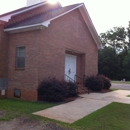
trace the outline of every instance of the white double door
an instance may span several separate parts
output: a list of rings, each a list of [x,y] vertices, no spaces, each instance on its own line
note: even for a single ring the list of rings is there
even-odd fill
[[[65,59],[65,74],[70,77],[70,78],[74,80],[76,72],[76,56],[72,55],[66,54]],[[67,76],[66,79],[67,81]]]

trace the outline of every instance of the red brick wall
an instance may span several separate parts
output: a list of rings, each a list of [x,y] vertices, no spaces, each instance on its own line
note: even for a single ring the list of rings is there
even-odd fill
[[[23,32],[23,33],[10,34],[9,39],[9,62],[8,67],[9,71],[8,76],[9,81],[8,82],[8,97],[13,98],[13,93],[14,89],[21,89],[21,99],[28,100],[37,100],[37,89],[38,83],[44,79],[46,77],[51,76],[55,76],[58,78],[63,79],[64,77],[65,61],[65,56],[66,50],[73,50],[75,54],[78,58],[78,68],[77,72],[80,74],[84,74],[89,75],[97,74],[97,68],[98,52],[97,47],[80,13],[78,9],[74,11],[51,22],[51,23],[48,28],[44,28],[43,30]],[[24,46],[22,45],[26,46],[26,51],[25,70],[21,71],[19,70],[15,70],[15,59],[16,47],[19,46]]]
[[[3,25],[0,25],[0,78],[7,78],[8,68],[8,34],[3,31]]]
[[[75,51],[75,52],[79,52],[83,55],[80,55],[82,58],[81,62],[82,62],[82,66],[80,62],[80,65],[78,65],[82,68],[79,73],[90,75],[97,74],[97,68],[98,52],[97,47],[81,15],[80,14],[79,10],[78,9],[74,11],[51,22],[51,23],[48,28],[44,29],[41,33],[42,36],[41,36],[39,44],[40,44],[40,55],[39,60],[40,58],[39,67],[39,79],[43,80],[42,79],[47,76],[54,75],[62,78],[64,77],[65,59],[65,50],[67,49],[71,49]],[[81,71],[85,69],[85,73]],[[85,64],[83,60],[83,59],[85,58]]]
[[[34,32],[18,33],[14,34],[10,34],[9,39],[9,62],[8,69],[9,67],[8,80],[8,89],[7,94],[9,98],[13,98],[14,94],[14,92],[13,94],[14,89],[21,89],[21,97],[22,99],[31,100],[29,99],[37,100],[37,96],[36,94],[38,83],[38,63],[39,47],[38,43],[39,35],[39,31],[32,31]],[[25,54],[26,52],[25,61],[25,68],[24,70],[20,70],[16,69],[15,62],[16,64],[16,47],[18,46],[25,46]]]

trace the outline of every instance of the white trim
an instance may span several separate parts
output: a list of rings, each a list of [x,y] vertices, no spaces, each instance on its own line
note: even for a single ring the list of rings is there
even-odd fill
[[[50,20],[46,21],[42,23],[43,26],[48,27],[50,23]]]
[[[82,6],[84,4],[80,4],[80,5],[68,11],[66,11],[66,12],[59,15],[53,18],[49,19],[49,21],[51,21],[60,17],[76,9]],[[47,21],[48,21],[48,20],[47,19]],[[45,22],[46,22],[46,21],[45,20]]]
[[[90,32],[96,44],[98,49],[102,49],[102,45],[100,40],[98,36],[98,34],[94,26],[92,21],[86,8],[85,9],[85,5],[84,5],[80,8],[79,9],[79,10],[81,13],[83,17]],[[87,17],[83,14],[85,13],[87,16]]]
[[[34,27],[42,25],[41,23],[39,24],[31,25],[19,27],[12,28],[6,29],[4,29],[5,32],[17,30],[22,29]]]
[[[33,27],[36,26],[42,25],[46,27],[48,27],[50,23],[50,21],[51,21],[60,17],[78,8],[82,6],[83,4],[80,5],[70,10],[55,17],[45,21],[43,23],[32,25],[19,27],[7,29],[4,29],[4,31],[12,31],[20,29]]]
[[[102,45],[97,33],[97,32],[88,13],[88,12],[84,4],[80,4],[80,5],[74,8],[69,10],[70,11],[66,11],[66,12],[59,15],[43,22],[43,23],[33,25],[18,27],[16,28],[4,29],[4,31],[12,31],[22,29],[34,27],[41,26],[48,27],[51,21],[60,17],[78,8],[79,8],[80,13],[81,11],[81,15],[82,15],[89,30],[96,44],[98,49],[102,49]],[[16,16],[18,14],[22,12],[17,12],[19,13],[15,13]],[[33,7],[33,8],[37,8],[35,7],[37,6]],[[43,5],[44,4],[46,3],[41,4]],[[41,6],[41,5],[37,5],[40,6]],[[26,11],[27,11],[27,10],[23,10]],[[27,9],[29,10],[31,9]]]
[[[12,28],[6,29],[4,29],[5,32],[9,32],[18,30],[27,29],[27,27],[30,31],[30,28],[35,27],[41,26],[46,27],[48,27],[50,23],[50,21],[48,21],[38,24],[31,25],[19,27]]]

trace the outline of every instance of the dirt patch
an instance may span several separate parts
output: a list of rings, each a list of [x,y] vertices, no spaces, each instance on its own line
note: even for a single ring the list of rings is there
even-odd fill
[[[5,112],[4,111],[0,111],[0,118],[4,117],[5,116]]]
[[[0,122],[0,130],[71,130],[69,129],[62,128],[57,125],[54,123],[45,123],[45,124],[40,121],[36,120],[30,119],[27,117],[23,117],[19,118],[16,118],[10,121],[4,121]]]

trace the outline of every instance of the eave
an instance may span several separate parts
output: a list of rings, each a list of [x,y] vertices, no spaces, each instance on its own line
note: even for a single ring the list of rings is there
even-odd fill
[[[83,17],[90,32],[99,50],[103,48],[101,41],[95,28],[92,21],[86,8],[84,4],[82,4],[82,5],[79,9]]]
[[[34,30],[42,30],[44,28],[49,26],[50,22],[51,21],[47,21],[42,23],[32,25],[24,26],[14,28],[4,29],[5,32],[12,33],[24,32]]]
[[[60,17],[65,15],[66,14],[67,14],[72,11],[76,9],[79,9],[80,13],[81,11],[81,15],[82,15],[87,26],[96,44],[98,49],[102,49],[103,48],[100,40],[96,30],[89,15],[87,10],[84,4],[80,4],[80,5],[72,9],[70,9],[70,10],[63,13],[59,15],[57,15],[57,16],[47,20],[48,21],[44,21],[43,23],[26,26],[23,26],[14,28],[4,29],[4,31],[11,33],[13,33],[27,31],[38,29],[41,29],[43,27],[48,27],[51,21],[56,19]]]
[[[39,4],[28,8],[21,11],[15,12],[16,13],[12,13],[5,15],[1,16],[0,19],[1,20],[5,22],[8,22],[11,18],[13,16],[19,15],[20,14],[31,10],[44,5],[48,3],[49,2],[45,2],[40,4]]]

